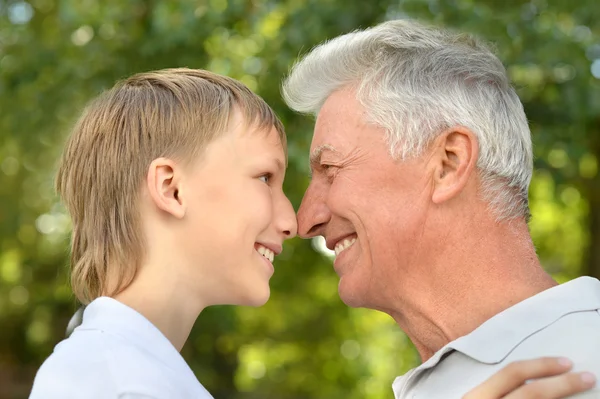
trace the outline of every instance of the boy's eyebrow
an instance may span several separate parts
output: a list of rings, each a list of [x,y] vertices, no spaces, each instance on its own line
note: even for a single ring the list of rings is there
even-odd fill
[[[286,169],[286,164],[278,157],[274,159],[276,166],[279,171],[285,171]]]
[[[309,160],[311,168],[313,168],[316,166],[320,165],[320,163],[322,155],[325,151],[338,152],[332,145],[328,144],[324,144],[319,146],[312,151],[310,155],[310,159]]]

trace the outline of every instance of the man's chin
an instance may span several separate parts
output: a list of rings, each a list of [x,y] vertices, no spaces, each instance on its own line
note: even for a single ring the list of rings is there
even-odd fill
[[[338,293],[342,301],[348,306],[354,308],[366,307],[365,305],[363,289],[365,289],[359,284],[355,284],[347,277],[341,277],[338,287]]]

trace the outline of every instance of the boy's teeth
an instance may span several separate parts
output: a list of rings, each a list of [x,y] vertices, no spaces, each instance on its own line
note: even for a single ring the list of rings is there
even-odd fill
[[[356,242],[356,238],[351,238],[353,239],[345,239],[337,244],[334,249],[336,256],[340,254],[343,251],[348,248]]]
[[[257,250],[257,252],[266,258],[271,262],[273,262],[274,258],[274,252],[269,249],[265,247],[261,246],[259,246]]]

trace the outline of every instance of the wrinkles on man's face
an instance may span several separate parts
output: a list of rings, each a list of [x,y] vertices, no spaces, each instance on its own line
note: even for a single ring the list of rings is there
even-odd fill
[[[334,245],[357,239],[354,243],[336,256],[334,267],[340,276],[340,294],[343,300],[352,306],[378,307],[386,297],[393,294],[388,287],[402,287],[401,276],[414,273],[410,269],[423,219],[429,184],[421,164],[424,159],[415,158],[401,161],[392,158],[384,129],[372,124],[365,123],[362,117],[364,111],[351,92],[337,92],[329,98],[322,109],[316,124],[312,147],[311,166],[313,170],[313,179],[304,199],[312,201],[299,213],[299,219],[312,214],[310,224],[323,223],[318,229],[330,242],[335,241]]]

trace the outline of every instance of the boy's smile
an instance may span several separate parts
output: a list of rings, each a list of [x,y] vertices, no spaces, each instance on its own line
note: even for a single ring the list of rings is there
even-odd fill
[[[208,145],[200,160],[185,173],[182,193],[187,199],[186,216],[180,222],[177,232],[182,254],[189,254],[185,262],[187,270],[183,271],[193,281],[197,282],[194,295],[201,295],[206,304],[235,304],[256,306],[264,304],[269,296],[269,279],[274,271],[273,258],[281,252],[283,241],[294,236],[297,230],[295,213],[282,188],[285,171],[285,154],[277,131],[273,128],[269,132],[251,127],[237,113],[232,116],[229,130]]]

